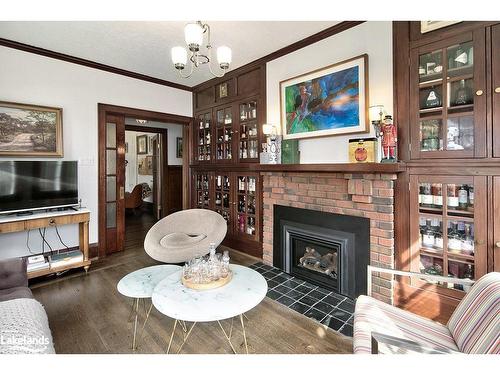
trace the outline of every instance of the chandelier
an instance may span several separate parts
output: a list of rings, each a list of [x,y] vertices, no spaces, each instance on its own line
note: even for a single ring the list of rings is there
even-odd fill
[[[207,64],[212,75],[216,77],[222,77],[227,71],[232,60],[232,52],[230,48],[226,46],[221,46],[217,48],[217,60],[220,70],[219,72],[214,72],[211,61],[211,52],[212,48],[210,34],[210,26],[199,21],[195,23],[190,23],[185,26],[184,31],[185,41],[189,50],[190,69],[188,75],[182,74],[186,67],[188,58],[188,52],[185,47],[179,46],[171,48],[171,56],[174,66],[183,78],[187,78],[191,76],[195,68],[198,68],[202,65]],[[199,51],[202,46],[205,32],[207,35],[206,54]]]

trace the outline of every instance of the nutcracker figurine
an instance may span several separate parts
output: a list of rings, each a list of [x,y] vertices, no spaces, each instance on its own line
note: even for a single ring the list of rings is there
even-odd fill
[[[382,147],[382,152],[383,156],[381,162],[384,163],[396,162],[397,138],[397,129],[395,123],[393,125],[392,116],[386,115],[383,122],[380,127],[380,131],[382,139],[381,143]]]

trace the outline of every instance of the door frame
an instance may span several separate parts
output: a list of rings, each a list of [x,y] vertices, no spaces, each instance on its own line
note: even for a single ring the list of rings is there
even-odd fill
[[[105,193],[105,178],[106,156],[105,152],[106,140],[106,116],[111,115],[140,118],[145,120],[163,122],[178,124],[183,126],[183,203],[183,209],[189,208],[190,204],[189,200],[190,184],[190,159],[192,143],[191,131],[193,118],[191,117],[173,114],[107,104],[103,103],[98,103],[98,245],[97,254],[91,254],[92,257],[103,257],[107,255],[105,246],[106,242],[106,223],[105,204],[106,200]]]
[[[166,188],[161,190],[162,192],[160,204],[162,208],[162,217],[164,217],[165,210],[168,206],[166,197],[166,193],[170,187],[168,179],[165,178],[168,172],[168,129],[164,128],[153,127],[138,125],[133,125],[125,124],[125,131],[133,131],[138,132],[155,134],[159,134],[161,138],[161,142],[163,143],[162,154],[161,156],[163,161],[161,167],[161,173],[163,177],[162,181]],[[156,212],[155,215],[156,218]]]

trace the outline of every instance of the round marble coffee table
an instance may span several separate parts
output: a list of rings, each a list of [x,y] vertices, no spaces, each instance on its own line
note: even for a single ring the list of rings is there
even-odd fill
[[[267,282],[261,274],[247,267],[236,265],[230,265],[233,275],[232,280],[226,285],[217,289],[202,291],[190,289],[184,286],[181,281],[182,270],[172,273],[158,284],[154,289],[152,297],[152,302],[156,309],[165,315],[175,320],[167,351],[169,353],[178,321],[190,321],[192,325],[185,336],[183,341],[177,352],[178,354],[187,340],[196,323],[217,321],[232,350],[236,353],[231,341],[232,324],[228,335],[219,321],[239,316],[242,328],[246,351],[248,355],[248,347],[243,319],[243,314],[258,305],[265,297],[268,289]]]
[[[171,265],[155,265],[157,266],[146,267],[130,273],[123,277],[117,284],[117,290],[123,295],[134,299],[132,307],[135,312],[134,331],[132,349],[136,350],[136,337],[138,320],[139,300],[144,299],[151,298],[155,287],[164,279],[168,277],[168,276],[181,270],[181,266]],[[153,304],[151,303],[143,324],[143,331],[149,317]]]

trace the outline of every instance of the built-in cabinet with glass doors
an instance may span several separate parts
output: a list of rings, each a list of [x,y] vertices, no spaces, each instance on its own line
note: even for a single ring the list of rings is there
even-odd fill
[[[470,32],[413,49],[411,53],[411,159],[440,158],[469,158],[486,156],[486,110],[487,92],[485,66],[485,29]]]
[[[260,177],[258,173],[244,172],[227,172],[221,173],[212,171],[208,172],[196,171],[193,175],[194,188],[193,207],[213,210],[219,213],[225,219],[228,224],[228,230],[227,237],[233,237],[249,241],[260,241],[260,217],[261,213],[260,204],[261,200]]]

